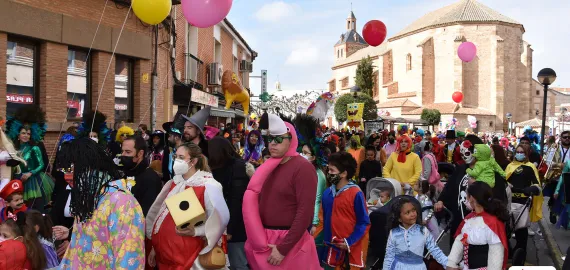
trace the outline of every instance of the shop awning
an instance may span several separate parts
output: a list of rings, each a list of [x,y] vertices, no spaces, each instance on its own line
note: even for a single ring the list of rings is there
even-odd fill
[[[235,111],[231,110],[227,110],[223,108],[216,108],[212,107],[211,109],[210,116],[221,117],[231,118],[235,118]]]

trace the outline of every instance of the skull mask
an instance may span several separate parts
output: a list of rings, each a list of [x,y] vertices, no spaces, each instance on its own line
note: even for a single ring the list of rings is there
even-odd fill
[[[474,158],[473,154],[471,150],[472,146],[471,142],[467,140],[465,140],[460,146],[460,152],[463,159],[467,164],[471,164],[473,162]]]

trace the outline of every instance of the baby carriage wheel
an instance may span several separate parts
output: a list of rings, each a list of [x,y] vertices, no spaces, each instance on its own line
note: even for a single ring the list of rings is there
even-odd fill
[[[513,252],[512,261],[512,266],[523,266],[525,265],[526,257],[526,251],[522,248],[518,248]]]

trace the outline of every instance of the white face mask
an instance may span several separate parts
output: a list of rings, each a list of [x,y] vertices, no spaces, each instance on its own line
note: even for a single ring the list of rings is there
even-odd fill
[[[465,201],[465,205],[468,210],[470,211],[474,210],[473,209],[469,201],[467,201],[469,200]]]
[[[89,139],[91,139],[97,143],[99,142],[98,138],[96,137],[92,137]]]
[[[3,238],[5,237],[0,236],[0,243],[5,241],[9,239]]]
[[[186,173],[187,173],[190,168],[189,164],[185,161],[180,159],[176,159],[178,160],[175,160],[173,167],[174,174],[177,175],[183,175]]]
[[[307,160],[311,159],[309,158],[311,157],[304,154],[301,154],[301,156]]]

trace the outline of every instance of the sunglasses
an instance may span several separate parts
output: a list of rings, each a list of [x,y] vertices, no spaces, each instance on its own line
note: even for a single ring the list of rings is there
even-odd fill
[[[564,136],[560,138],[564,139],[569,139],[570,137],[570,136]]]
[[[273,141],[278,144],[282,143],[284,139],[290,139],[293,137],[289,136],[284,137],[278,136],[270,136],[267,138],[268,142],[268,143],[272,143]]]

